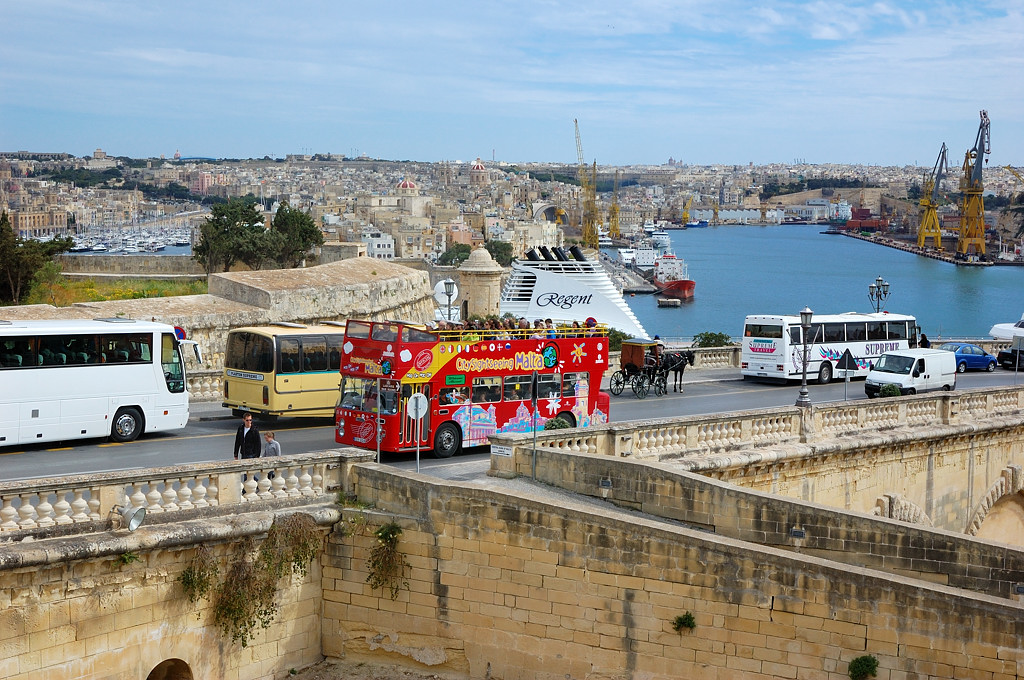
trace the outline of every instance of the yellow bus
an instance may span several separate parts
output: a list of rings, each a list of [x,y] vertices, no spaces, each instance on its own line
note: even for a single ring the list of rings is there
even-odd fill
[[[234,415],[249,412],[266,419],[282,416],[309,417],[334,417],[340,381],[340,360],[344,338],[344,323],[325,322],[322,326],[280,322],[272,325],[235,328],[229,331],[225,351],[223,383],[223,407],[231,408]]]

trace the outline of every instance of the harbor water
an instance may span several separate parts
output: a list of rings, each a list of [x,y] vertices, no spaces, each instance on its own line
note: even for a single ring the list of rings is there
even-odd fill
[[[890,283],[890,293],[882,310],[915,315],[924,333],[933,341],[943,338],[986,338],[993,324],[1017,321],[1024,312],[1024,267],[962,267],[845,236],[821,234],[821,225],[739,225],[670,231],[673,252],[687,262],[690,276],[696,283],[695,296],[678,307],[658,307],[656,295],[626,295],[626,300],[648,332],[666,337],[691,337],[700,332],[719,332],[740,338],[746,314],[797,314],[806,306],[821,314],[874,311],[867,288],[879,275]],[[603,251],[615,259],[614,248]]]

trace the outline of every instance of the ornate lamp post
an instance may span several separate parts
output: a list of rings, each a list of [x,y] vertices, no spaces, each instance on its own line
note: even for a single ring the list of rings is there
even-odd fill
[[[869,297],[875,309],[876,313],[880,312],[882,306],[889,295],[890,284],[879,275],[874,282],[869,285]]]
[[[444,292],[447,297],[447,319],[450,323],[452,319],[451,314],[451,302],[455,289],[455,281],[449,277],[443,281]]]
[[[807,366],[809,359],[809,347],[808,343],[813,311],[807,306],[800,313],[803,344],[803,365],[801,386],[798,398],[795,405],[799,407],[810,407],[811,403],[807,386]]]

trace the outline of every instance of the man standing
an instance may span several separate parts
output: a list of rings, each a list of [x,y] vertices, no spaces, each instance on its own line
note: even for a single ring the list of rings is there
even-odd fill
[[[238,428],[236,433],[233,456],[237,460],[240,454],[243,459],[260,457],[262,446],[259,430],[253,423],[253,417],[251,413],[243,413],[242,423]]]

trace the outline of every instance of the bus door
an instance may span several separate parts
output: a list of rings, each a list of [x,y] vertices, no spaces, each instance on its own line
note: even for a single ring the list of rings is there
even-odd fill
[[[427,398],[429,403],[431,392],[429,383],[403,383],[401,387],[400,410],[400,436],[399,446],[403,448],[416,446],[417,421],[408,415],[408,410],[407,406],[409,397],[415,393],[423,393]],[[432,446],[431,437],[431,410],[429,407],[421,422],[421,434],[419,444],[421,448],[428,448]]]

